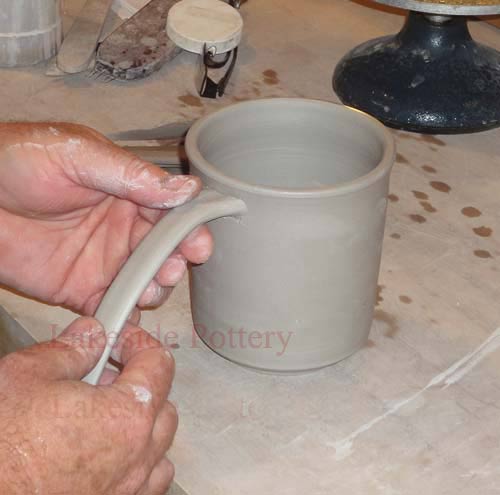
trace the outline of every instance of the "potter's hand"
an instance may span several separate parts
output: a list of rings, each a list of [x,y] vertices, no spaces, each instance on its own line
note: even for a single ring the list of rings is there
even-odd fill
[[[121,149],[96,132],[83,126],[68,124],[0,124],[0,282],[30,295],[51,303],[65,305],[84,314],[93,314],[104,293],[125,261],[140,241],[168,208],[182,204],[197,195],[201,186],[198,179],[188,176],[173,176]],[[186,259],[197,264],[206,261],[212,251],[212,239],[205,226],[190,235],[164,265],[141,298],[139,306],[159,305],[167,296],[170,289],[180,280],[186,268]]]
[[[177,415],[174,406],[167,399],[174,372],[174,360],[159,343],[139,328],[129,325],[122,335],[114,352],[115,359],[124,365],[122,372],[118,375],[108,370],[97,387],[78,381],[93,368],[102,352],[105,336],[97,321],[89,317],[77,320],[56,340],[11,354],[0,360],[0,475],[0,493],[12,495],[40,494],[109,495],[164,495],[173,477],[173,465],[163,456],[171,444],[177,427]]]

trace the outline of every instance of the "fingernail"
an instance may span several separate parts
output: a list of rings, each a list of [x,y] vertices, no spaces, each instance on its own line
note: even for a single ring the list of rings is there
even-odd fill
[[[71,324],[63,331],[59,337],[60,338],[80,336],[96,336],[104,333],[104,329],[100,323],[96,320],[92,318],[80,318]]]
[[[170,192],[168,199],[164,201],[162,206],[168,208],[179,206],[189,200],[199,188],[199,180],[193,177],[187,176],[175,176],[164,189]]]
[[[179,256],[175,256],[168,259],[165,263],[165,269],[168,273],[166,285],[175,285],[179,283],[183,277],[186,270],[187,265],[187,261],[183,257]]]
[[[118,338],[113,347],[110,354],[111,358],[117,362],[120,362],[123,343],[121,340],[119,340]]]
[[[196,229],[190,235],[186,237],[185,242],[187,241],[191,249],[196,250],[196,262],[201,263],[206,262],[210,257],[212,253],[213,246],[211,238],[208,236],[201,236]]]
[[[178,191],[182,189],[186,184],[195,181],[192,176],[182,175],[176,175],[166,174],[164,178],[160,182],[160,188],[164,190],[173,191]]]
[[[127,319],[128,321],[134,325],[138,325],[140,322],[142,314],[140,310],[136,307],[130,312],[130,313]]]
[[[96,320],[92,318],[81,318],[73,323],[61,333],[57,340],[75,348],[92,348],[101,349],[105,343],[106,339],[105,331],[101,324]]]
[[[155,283],[148,286],[143,294],[142,305],[144,306],[148,306],[156,304],[163,296],[164,292],[164,288]]]

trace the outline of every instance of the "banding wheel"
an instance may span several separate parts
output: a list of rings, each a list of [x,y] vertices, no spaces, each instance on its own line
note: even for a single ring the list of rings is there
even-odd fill
[[[424,0],[376,0],[380,3],[411,9],[405,24],[397,35],[384,37],[369,41],[353,49],[337,65],[333,79],[334,89],[342,102],[371,114],[388,126],[414,132],[441,134],[476,132],[500,126],[500,52],[478,43],[472,39],[467,24],[467,15],[479,15],[500,14],[500,0],[453,0],[436,3]]]

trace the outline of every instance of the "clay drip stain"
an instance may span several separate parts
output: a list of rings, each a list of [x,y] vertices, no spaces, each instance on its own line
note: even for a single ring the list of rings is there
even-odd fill
[[[399,331],[399,327],[397,321],[395,317],[380,309],[376,309],[374,313],[374,318],[375,320],[386,324],[387,328],[384,334],[385,337],[392,339]]]
[[[268,69],[262,72],[264,79],[264,83],[268,85],[278,85],[280,81],[279,80],[278,75],[276,71],[272,69]]]
[[[403,155],[401,153],[397,153],[396,156],[396,162],[402,164],[408,164],[410,163],[408,159]]]
[[[410,304],[412,303],[412,299],[408,296],[404,295],[400,295],[399,298],[400,301],[405,304]]]
[[[366,342],[365,347],[370,348],[372,348],[376,346],[375,342],[373,340],[369,339],[368,338],[367,344]]]
[[[427,201],[421,201],[420,204],[426,212],[433,213],[437,212],[437,209],[433,207],[433,205]]]
[[[429,197],[426,193],[419,191],[413,190],[412,192],[415,197],[420,200],[425,200],[429,199]]]
[[[490,252],[486,250],[475,250],[474,253],[475,256],[479,258],[484,259],[492,258],[492,256]]]
[[[399,201],[399,197],[397,195],[393,194],[389,194],[388,197],[389,201],[394,202],[395,202]]]
[[[467,206],[469,207],[464,207],[461,211],[463,215],[468,217],[470,218],[474,218],[478,217],[482,215],[482,212],[476,208],[471,206]]]
[[[428,145],[441,146],[446,146],[446,143],[442,140],[432,135],[423,134],[419,135],[416,135],[412,133],[404,133],[402,132],[397,134],[399,138],[407,140],[411,140],[423,142],[430,144]]]
[[[445,193],[449,193],[451,191],[451,187],[447,184],[443,182],[439,181],[431,181],[430,184],[435,190]]]
[[[422,168],[425,172],[433,174],[437,173],[437,170],[433,167],[429,165],[423,165]]]
[[[179,102],[180,101],[187,106],[196,107],[203,107],[203,104],[200,98],[193,95],[188,94],[178,97]]]
[[[390,235],[391,238],[399,240],[397,239],[401,239],[401,235],[397,233],[394,233]]]
[[[493,231],[491,228],[485,226],[481,226],[481,227],[474,228],[473,230],[475,234],[481,237],[489,237],[492,235]]]
[[[425,217],[421,215],[417,214],[410,214],[409,217],[411,220],[417,223],[421,224],[426,222],[427,221]]]
[[[446,143],[442,140],[438,138],[435,136],[426,134],[422,134],[421,136],[421,140],[427,143],[437,146],[446,146]]]

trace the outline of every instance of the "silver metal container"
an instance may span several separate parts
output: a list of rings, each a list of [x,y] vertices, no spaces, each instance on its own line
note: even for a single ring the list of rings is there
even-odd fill
[[[0,67],[12,67],[33,65],[53,57],[57,52],[62,40],[61,0],[0,0]]]

